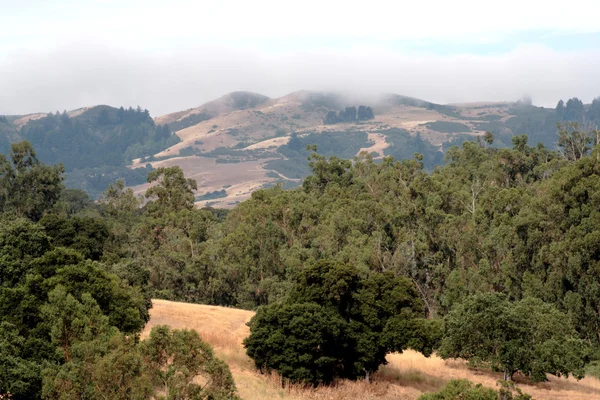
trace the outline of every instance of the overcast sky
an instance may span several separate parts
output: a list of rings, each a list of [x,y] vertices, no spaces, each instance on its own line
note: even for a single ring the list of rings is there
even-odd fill
[[[234,90],[248,90],[275,97],[297,90],[334,90],[369,94],[392,92],[442,103],[493,100],[514,100],[529,94],[537,105],[554,106],[559,99],[577,96],[587,102],[600,95],[600,4],[597,0],[543,1],[516,0],[490,1],[453,0],[409,2],[368,0],[355,1],[187,0],[0,0],[0,115],[69,110],[88,105],[141,106],[155,116],[196,106]]]

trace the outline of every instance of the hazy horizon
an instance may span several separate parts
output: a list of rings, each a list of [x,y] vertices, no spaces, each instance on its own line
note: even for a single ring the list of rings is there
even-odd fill
[[[0,75],[0,115],[69,110],[100,104],[146,108],[155,116],[195,107],[233,91],[250,91],[276,98],[297,90],[342,91],[369,95],[390,92],[444,104],[479,101],[514,101],[528,94],[536,105],[554,107],[559,100],[577,97],[587,103],[600,94],[600,29],[594,17],[600,6],[592,1],[574,1],[562,10],[544,3],[509,1],[494,10],[493,19],[487,8],[475,1],[463,0],[449,4],[438,2],[406,5],[377,1],[358,7],[342,6],[351,3],[307,1],[293,4],[293,16],[288,7],[266,0],[250,4],[238,1],[210,4],[179,0],[167,4],[156,0],[100,1],[83,2],[26,0],[17,3],[0,0],[3,10],[0,20]]]

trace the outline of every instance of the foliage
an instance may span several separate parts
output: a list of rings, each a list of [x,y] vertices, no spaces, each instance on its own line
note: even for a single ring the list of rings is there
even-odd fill
[[[501,388],[497,391],[484,387],[480,384],[475,385],[471,382],[465,379],[452,379],[439,391],[435,393],[428,393],[420,396],[419,400],[508,400],[531,400],[531,396],[522,393],[520,389],[515,387],[513,382],[509,382],[499,381]]]
[[[196,198],[198,201],[215,199],[220,198],[227,197],[227,193],[225,189],[222,189],[222,190],[210,192],[204,194]]]
[[[276,303],[260,309],[250,322],[250,336],[244,341],[248,354],[254,361],[257,368],[268,371],[274,369],[290,380],[314,384],[329,383],[336,377],[355,379],[360,376],[368,378],[381,364],[385,364],[385,355],[391,351],[400,352],[409,346],[430,355],[434,345],[436,333],[428,321],[423,319],[423,307],[415,287],[409,280],[389,274],[376,274],[363,278],[355,267],[322,261],[303,271],[289,299],[283,304]]]
[[[579,379],[584,375],[584,367],[588,349],[584,341],[578,339],[576,331],[569,323],[565,324],[569,317],[539,299],[527,298],[513,304],[503,295],[491,293],[473,295],[455,307],[444,319],[444,331],[439,354],[443,358],[464,358],[473,362],[490,364],[492,368],[503,371],[505,380],[511,380],[514,373],[518,371],[538,381],[546,380],[546,372],[557,376],[573,374]]]
[[[7,212],[19,217],[24,217],[36,220],[40,219],[44,211],[51,208],[57,201],[63,187],[62,182],[64,169],[61,164],[53,166],[46,166],[39,161],[31,144],[26,141],[12,144],[10,154],[10,163],[4,155],[0,154],[0,212]]]
[[[440,318],[446,318],[444,339],[454,355],[506,368],[508,375],[517,370],[541,380],[549,373],[580,376],[589,357],[591,370],[599,359],[600,283],[599,233],[600,159],[597,147],[573,158],[540,146],[530,146],[527,135],[510,136],[511,148],[492,148],[486,140],[444,149],[446,164],[432,167],[427,156],[442,157],[437,149],[426,147],[411,159],[396,160],[389,155],[378,161],[366,153],[347,160],[369,144],[365,133],[339,132],[336,142],[329,143],[316,133],[292,137],[286,149],[300,165],[307,144],[322,138],[322,155],[312,145],[306,180],[295,190],[283,190],[281,186],[260,190],[230,211],[193,208],[195,184],[176,167],[151,172],[145,206],[122,181],[110,186],[96,205],[80,193],[61,189],[62,171],[48,173],[54,186],[38,185],[50,167],[37,163],[25,144],[23,181],[30,190],[0,215],[0,364],[0,394],[10,389],[16,398],[39,398],[43,394],[89,389],[89,370],[99,379],[94,384],[107,398],[125,398],[140,387],[139,399],[154,390],[135,337],[148,318],[149,297],[249,308],[259,308],[248,348],[263,367],[285,371],[288,379],[327,382],[338,377],[360,377],[377,369],[386,351],[414,348],[427,353],[438,344]],[[388,154],[403,154],[421,139],[404,131],[388,131]],[[469,337],[454,341],[454,333],[481,326],[479,335],[488,334],[474,352]],[[538,112],[521,103],[514,111],[519,118]],[[3,177],[19,175],[12,161],[6,160]],[[9,193],[15,180],[1,179],[0,193]],[[478,300],[491,296],[489,308],[477,309]],[[457,322],[475,315],[483,316],[469,325]],[[493,132],[493,145],[506,138]],[[286,356],[301,351],[301,359]]]
[[[337,114],[333,111],[329,111],[326,115],[324,120],[324,124],[348,123],[352,123],[358,121],[364,121],[374,119],[374,115],[372,107],[361,105],[357,108],[353,106],[351,107],[347,107],[343,110],[338,112]]]
[[[182,210],[189,210],[193,208],[194,197],[193,190],[197,190],[197,185],[195,180],[185,178],[183,172],[180,167],[172,167],[170,168],[160,168],[149,173],[147,179],[148,183],[152,183],[157,182],[157,184],[147,189],[145,197],[151,199],[148,208],[150,213],[162,214],[170,212],[176,212]]]
[[[225,363],[215,357],[211,347],[201,340],[196,331],[186,330],[172,330],[166,326],[158,326],[153,328],[148,339],[141,344],[141,355],[149,377],[156,392],[164,392],[165,399],[183,399],[232,400],[238,399],[234,382],[228,367]],[[203,377],[206,383],[197,384],[198,377]]]
[[[464,124],[455,122],[447,121],[436,121],[434,122],[429,122],[423,125],[432,130],[445,133],[452,133],[471,132],[471,128]]]
[[[471,382],[467,380],[453,379],[448,382],[439,392],[424,394],[419,397],[419,400],[454,400],[458,399],[465,400],[498,400],[498,393],[492,389],[484,387],[480,384],[475,385]]]
[[[151,164],[146,164],[145,167],[134,168],[134,169],[124,166],[104,166],[91,168],[77,169],[69,171],[65,179],[65,185],[70,188],[76,188],[86,191],[92,199],[97,199],[109,185],[118,180],[126,182],[128,186],[132,186],[142,184],[146,182],[147,174],[153,170]]]
[[[177,120],[168,124],[169,129],[173,132],[177,132],[178,131],[197,124],[203,121],[210,119],[212,117],[208,113],[202,112],[201,113],[193,114],[181,119],[177,119]]]
[[[414,157],[415,153],[422,155],[423,159],[423,164],[426,168],[431,170],[437,165],[443,164],[443,154],[439,149],[426,140],[422,139],[421,134],[411,135],[407,130],[395,129],[380,130],[376,132],[385,135],[388,146],[384,150],[384,155],[393,157],[397,160],[410,159]]]
[[[341,132],[311,133],[307,135],[299,136],[294,133],[292,134],[289,142],[285,145],[279,147],[278,150],[285,158],[280,160],[268,161],[264,168],[274,170],[289,178],[303,178],[310,174],[310,169],[306,161],[308,154],[306,150],[307,146],[314,145],[319,149],[320,154],[328,157],[333,156],[340,158],[352,159],[362,148],[371,146],[367,133],[359,131],[339,131]]]
[[[62,162],[67,170],[99,167],[108,165],[113,166],[125,165],[135,158],[153,154],[167,147],[167,143],[171,137],[171,131],[165,126],[156,126],[147,110],[116,108],[99,106],[90,109],[75,117],[71,118],[65,113],[58,115],[49,114],[43,118],[31,121],[23,126],[19,134],[24,140],[30,140],[34,147],[38,149],[40,160],[46,163]]]
[[[168,127],[155,125],[147,110],[127,108],[114,108],[106,106],[97,106],[85,110],[74,116],[70,116],[66,113],[49,114],[43,118],[30,120],[18,129],[13,124],[0,124],[0,154],[9,151],[8,144],[28,140],[36,150],[40,161],[47,164],[62,163],[69,174],[66,181],[67,186],[86,190],[94,198],[106,188],[108,184],[118,179],[124,179],[130,184],[141,184],[149,171],[139,170],[131,170],[126,167],[133,159],[152,155],[181,141]]]

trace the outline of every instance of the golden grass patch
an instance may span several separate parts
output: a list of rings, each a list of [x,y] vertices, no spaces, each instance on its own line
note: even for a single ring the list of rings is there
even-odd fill
[[[245,353],[241,342],[250,333],[246,323],[255,314],[251,311],[222,307],[157,300],[153,300],[153,307],[150,311],[151,318],[142,334],[142,338],[147,337],[152,327],[158,325],[168,325],[177,329],[194,329],[215,349],[215,353],[229,365],[240,395],[244,400],[264,400],[273,399],[296,400],[306,399],[315,400],[369,400],[416,399],[424,392],[436,391],[451,379],[467,379],[491,388],[497,389],[496,382],[502,375],[491,371],[470,369],[463,360],[444,360],[434,355],[428,358],[414,351],[406,351],[401,354],[390,354],[387,358],[388,364],[373,375],[373,382],[357,381],[339,381],[333,386],[316,388],[287,383],[277,374],[261,374],[256,371],[252,362]],[[549,382],[541,383],[531,383],[525,378],[517,376],[517,381],[522,390],[538,400],[587,400],[600,399],[600,381],[594,378],[586,378],[578,382],[572,378],[568,379],[551,376]]]

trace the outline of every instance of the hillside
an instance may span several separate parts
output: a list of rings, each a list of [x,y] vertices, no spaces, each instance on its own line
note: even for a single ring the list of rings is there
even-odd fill
[[[316,144],[320,154],[350,159],[364,151],[376,158],[392,155],[397,159],[411,158],[415,152],[423,154],[425,166],[430,169],[443,163],[444,152],[451,146],[466,140],[472,140],[490,130],[495,136],[494,147],[510,147],[512,136],[527,132],[531,143],[540,142],[553,149],[556,141],[556,124],[562,117],[556,110],[537,107],[521,102],[483,102],[463,104],[443,105],[395,94],[385,94],[375,98],[361,98],[332,93],[300,91],[278,98],[272,98],[249,92],[235,92],[196,108],[155,118],[156,124],[166,124],[181,138],[180,142],[149,158],[134,160],[134,168],[150,163],[153,167],[180,165],[188,176],[198,180],[196,199],[199,206],[231,207],[248,198],[254,189],[280,184],[289,189],[297,186],[308,173],[306,144]],[[374,119],[325,124],[328,113],[342,112],[346,107],[370,106],[374,111]],[[585,113],[582,102],[568,100],[567,108],[574,120]],[[146,184],[133,188],[138,194],[145,190]]]
[[[10,143],[27,139],[35,148],[40,161],[50,164],[62,163],[67,173],[66,184],[70,187],[84,189],[94,198],[104,191],[108,185],[118,179],[124,179],[130,186],[144,182],[151,168],[131,169],[126,167],[132,159],[153,154],[178,142],[179,138],[165,125],[156,125],[147,110],[118,108],[100,105],[61,113],[38,114],[0,118],[0,153],[8,154]]]
[[[150,311],[151,317],[141,336],[146,337],[153,326],[165,324],[175,328],[196,329],[202,337],[213,346],[219,357],[227,362],[233,375],[240,395],[244,400],[275,399],[355,399],[359,400],[382,399],[417,399],[420,394],[437,390],[452,378],[464,378],[494,389],[496,380],[501,379],[501,375],[487,371],[469,369],[462,360],[446,361],[434,356],[427,358],[413,351],[407,351],[402,354],[391,354],[387,357],[388,365],[382,368],[376,373],[372,384],[345,381],[340,383],[335,387],[323,387],[316,389],[309,389],[296,386],[281,388],[281,381],[275,376],[264,376],[255,371],[250,359],[246,356],[241,342],[248,334],[248,329],[245,323],[255,314],[250,311],[222,307],[173,302],[164,300],[153,300],[153,307]],[[600,399],[600,381],[594,378],[585,378],[578,382],[573,379],[550,377],[550,382],[531,384],[523,378],[517,378],[520,387],[527,393],[539,400],[580,399]]]
[[[593,125],[600,123],[600,101],[585,105],[576,98],[561,103],[554,109],[537,107],[525,102],[485,102],[445,105],[396,94],[364,97],[322,92],[298,91],[276,99],[252,92],[234,92],[200,106],[152,119],[148,110],[93,106],[56,114],[36,113],[23,116],[0,116],[0,153],[7,153],[11,143],[25,139],[33,144],[41,161],[48,163],[64,163],[67,174],[66,182],[69,187],[85,189],[94,199],[112,182],[122,179],[139,194],[147,188],[146,175],[153,168],[178,165],[182,167],[186,175],[197,180],[198,188],[195,194],[197,205],[230,208],[249,197],[254,190],[279,183],[288,188],[297,187],[309,173],[306,146],[315,143],[320,154],[351,159],[362,151],[369,153],[376,159],[391,155],[397,159],[413,158],[414,153],[421,153],[427,169],[442,164],[446,149],[467,140],[474,140],[488,130],[494,134],[494,147],[510,147],[513,135],[528,133],[530,143],[540,143],[554,149],[556,141],[556,123],[562,121],[578,121]],[[328,116],[355,112],[361,106],[370,108],[373,118],[343,118],[328,124]]]

